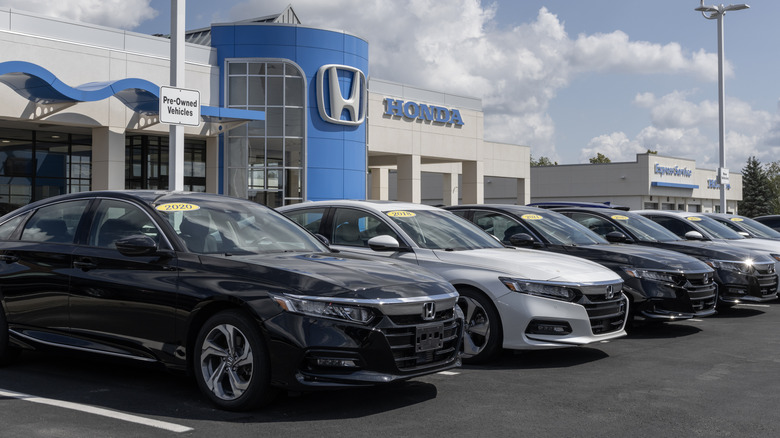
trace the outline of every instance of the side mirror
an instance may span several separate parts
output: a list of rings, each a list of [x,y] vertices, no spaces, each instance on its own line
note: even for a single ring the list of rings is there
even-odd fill
[[[611,243],[625,243],[629,240],[628,239],[626,235],[618,231],[611,231],[605,235],[606,240]]]
[[[137,234],[116,241],[115,245],[120,254],[130,257],[141,256],[147,256],[156,254],[158,249],[155,241],[151,237],[141,234]]]
[[[321,234],[317,233],[313,235],[322,243],[329,247],[330,247],[330,242],[328,238]]]
[[[532,236],[526,233],[518,233],[510,236],[510,245],[518,247],[526,247],[531,248],[535,246],[535,241]]]
[[[684,237],[688,240],[704,240],[704,237],[700,232],[696,231],[689,231],[685,233]]]
[[[398,251],[400,248],[399,242],[393,237],[388,235],[380,235],[369,239],[367,243],[370,249],[377,251]]]

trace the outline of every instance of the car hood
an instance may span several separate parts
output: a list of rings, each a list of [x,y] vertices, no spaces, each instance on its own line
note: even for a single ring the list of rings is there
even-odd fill
[[[612,271],[596,263],[577,257],[535,250],[515,248],[486,248],[473,250],[457,251],[435,251],[436,256],[442,261],[450,264],[482,269],[517,278],[545,281],[553,281],[577,283],[606,282],[611,281],[617,282],[621,281],[620,277]]]
[[[611,244],[607,245],[591,245],[575,247],[567,247],[571,255],[582,257],[595,262],[624,265],[647,269],[666,270],[685,272],[699,272],[712,270],[705,263],[695,258],[673,251],[656,248],[632,245]]]
[[[237,276],[259,278],[265,282],[274,284],[294,294],[359,299],[403,299],[455,293],[454,288],[440,276],[407,263],[401,264],[345,254],[315,253],[284,253],[270,255],[258,254],[250,255],[210,256],[201,256],[203,263],[216,268],[220,265],[229,270],[234,270]]]

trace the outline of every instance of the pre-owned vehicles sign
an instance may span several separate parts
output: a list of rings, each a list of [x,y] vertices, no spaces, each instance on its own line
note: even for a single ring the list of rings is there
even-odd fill
[[[186,89],[162,86],[160,89],[160,106],[159,110],[160,122],[164,123],[194,126],[198,126],[200,122],[200,94],[198,90]]]

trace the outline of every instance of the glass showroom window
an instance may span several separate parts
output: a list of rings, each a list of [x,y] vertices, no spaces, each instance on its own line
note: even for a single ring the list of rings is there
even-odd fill
[[[169,138],[164,136],[133,135],[126,135],[126,153],[125,160],[126,176],[125,189],[156,189],[164,190],[169,187],[169,176],[168,172],[169,160],[168,150]],[[184,146],[184,191],[206,192],[206,142],[201,140],[185,139]]]
[[[228,193],[233,196],[247,198],[271,207],[300,202],[303,198],[303,182],[305,118],[305,80],[298,66],[286,61],[274,60],[241,59],[227,61],[227,106],[231,108],[265,111],[265,120],[252,122],[244,126],[229,131],[226,147],[227,177]]]
[[[0,128],[0,215],[35,201],[56,195],[91,190],[91,136],[69,133]]]

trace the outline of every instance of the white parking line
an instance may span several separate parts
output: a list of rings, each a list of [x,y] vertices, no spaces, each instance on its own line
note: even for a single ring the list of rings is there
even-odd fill
[[[79,411],[148,426],[179,433],[192,431],[192,428],[171,423],[146,418],[101,408],[75,403],[52,399],[44,398],[26,394],[13,392],[0,389],[0,397],[13,398],[26,401],[68,409]]]

